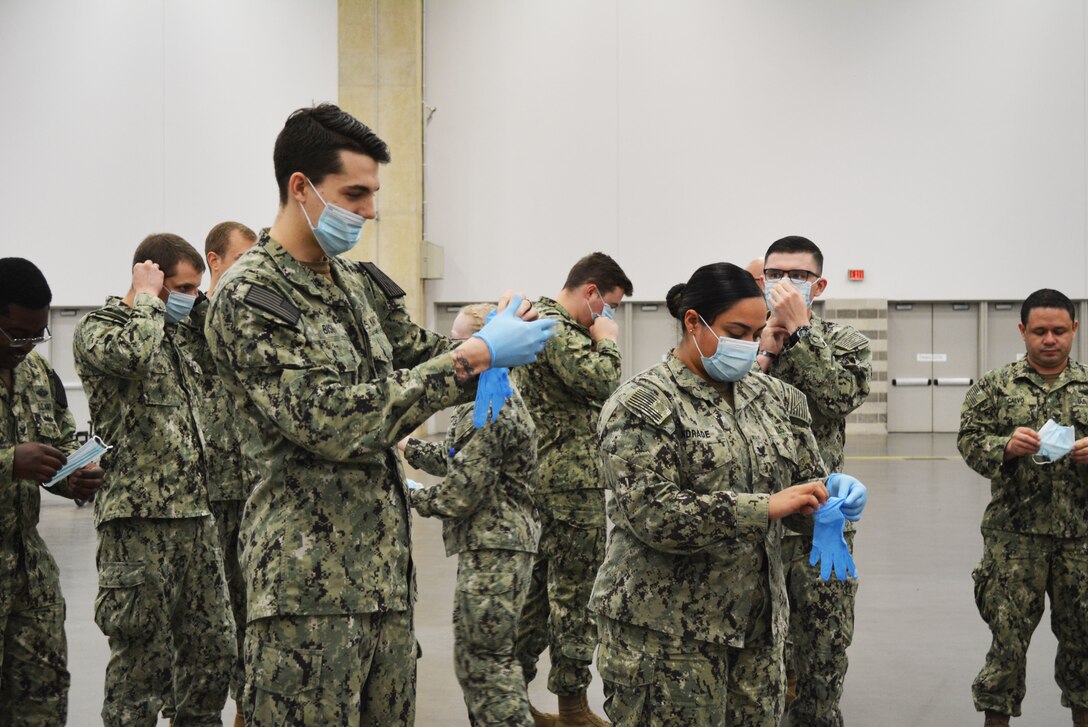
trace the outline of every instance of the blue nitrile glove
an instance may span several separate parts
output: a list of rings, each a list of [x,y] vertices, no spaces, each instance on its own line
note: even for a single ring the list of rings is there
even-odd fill
[[[473,413],[473,426],[478,429],[496,420],[507,399],[512,395],[512,389],[509,383],[507,368],[491,368],[479,376],[477,393]]]
[[[833,570],[839,580],[846,581],[848,574],[857,579],[856,567],[843,534],[845,519],[842,509],[845,501],[837,497],[830,497],[813,515],[815,521],[810,565],[820,564],[821,578],[825,581],[830,580]]]
[[[410,490],[421,490],[424,488],[422,484],[407,477],[406,482]]]
[[[848,520],[855,522],[860,520],[864,508],[867,502],[867,488],[862,483],[852,476],[841,473],[833,473],[827,478],[826,485],[830,497],[843,498],[842,510],[844,517]]]
[[[522,301],[521,296],[515,296],[508,306],[473,336],[482,340],[487,344],[491,358],[490,368],[506,368],[527,364],[533,362],[548,340],[555,335],[554,328],[557,322],[553,319],[542,319],[534,321],[525,321],[515,315]]]

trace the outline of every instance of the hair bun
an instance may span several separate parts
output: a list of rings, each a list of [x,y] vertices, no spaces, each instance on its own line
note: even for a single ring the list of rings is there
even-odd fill
[[[671,287],[666,296],[666,305],[671,315],[678,320],[682,320],[683,313],[682,308],[682,304],[683,298],[687,285],[686,283],[680,283]]]

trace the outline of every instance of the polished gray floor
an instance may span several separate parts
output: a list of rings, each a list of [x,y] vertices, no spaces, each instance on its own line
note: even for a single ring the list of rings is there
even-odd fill
[[[856,727],[954,727],[983,724],[971,703],[970,686],[989,644],[989,633],[975,611],[970,573],[981,552],[982,542],[978,527],[988,496],[988,483],[972,472],[958,459],[952,435],[894,435],[887,437],[857,437],[849,443],[846,470],[870,486],[870,502],[856,540],[856,558],[860,575],[855,641],[849,653],[851,662],[843,705],[846,724]],[[106,642],[91,620],[96,588],[93,529],[90,509],[76,509],[70,502],[46,496],[40,528],[59,562],[68,606],[68,629],[72,683],[69,725],[98,725],[103,673],[108,654]],[[456,562],[443,556],[440,522],[416,518],[415,541],[420,593],[416,624],[424,652],[419,673],[417,725],[467,725],[459,687],[453,673],[450,619]],[[1056,644],[1045,616],[1029,651],[1028,692],[1018,726],[1055,727],[1071,723],[1052,678]],[[531,689],[535,703],[554,709],[539,676]],[[591,701],[600,709],[602,697],[598,679],[591,690]],[[224,713],[225,725],[234,717],[232,704]]]

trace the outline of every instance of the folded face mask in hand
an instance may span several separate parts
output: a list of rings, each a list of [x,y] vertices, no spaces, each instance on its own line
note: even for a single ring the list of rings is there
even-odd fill
[[[1040,443],[1039,452],[1032,459],[1038,464],[1051,464],[1066,456],[1073,448],[1075,441],[1075,427],[1058,425],[1053,419],[1049,419],[1039,431]],[[1037,457],[1041,457],[1049,461],[1039,461]]]
[[[78,449],[69,455],[65,464],[56,474],[53,479],[43,485],[46,488],[51,488],[74,472],[92,463],[113,447],[107,445],[97,436],[93,436]]]

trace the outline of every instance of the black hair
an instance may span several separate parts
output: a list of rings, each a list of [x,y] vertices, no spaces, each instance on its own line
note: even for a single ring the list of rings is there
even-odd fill
[[[380,163],[388,163],[391,158],[387,145],[373,130],[333,104],[324,103],[313,107],[298,109],[289,116],[275,143],[273,156],[275,175],[277,181],[281,206],[287,203],[289,177],[296,172],[303,173],[316,187],[327,175],[340,173],[343,169],[339,152],[345,150],[368,156]]]
[[[1020,313],[1021,323],[1026,326],[1031,310],[1038,308],[1054,308],[1067,310],[1072,321],[1076,321],[1075,306],[1067,296],[1057,290],[1044,288],[1031,293],[1022,304]]]
[[[814,258],[817,268],[816,272],[822,275],[824,261],[822,252],[817,245],[807,238],[799,236],[786,236],[772,243],[765,254],[764,261],[772,254],[783,254],[806,253],[811,254]]]
[[[205,270],[204,260],[196,249],[181,237],[171,233],[155,233],[146,237],[138,246],[133,257],[133,265],[149,260],[157,264],[166,278],[174,274],[178,263],[184,260],[188,260],[201,275]]]
[[[242,234],[247,240],[256,241],[257,235],[252,229],[242,223],[233,221],[225,221],[214,226],[209,232],[205,242],[205,254],[213,252],[222,257],[225,253],[229,244],[231,234],[236,231]]]
[[[594,252],[582,258],[572,267],[564,284],[564,289],[573,290],[584,284],[595,284],[602,294],[607,293],[618,287],[622,288],[626,297],[633,294],[633,284],[615,260],[606,254],[599,252]]]
[[[746,270],[731,263],[720,262],[702,266],[695,271],[687,282],[675,285],[666,294],[666,304],[671,315],[682,322],[687,310],[694,310],[709,324],[721,313],[731,308],[741,300],[751,298],[762,298],[763,294],[752,275]]]
[[[39,310],[48,306],[52,299],[51,290],[41,270],[31,261],[17,257],[0,258],[0,314],[7,314],[11,303],[32,310]]]

